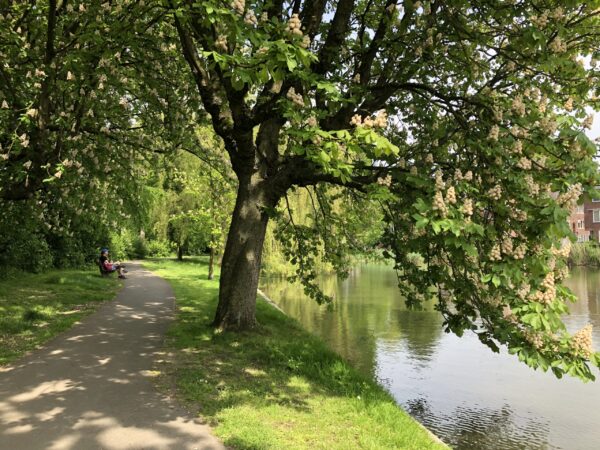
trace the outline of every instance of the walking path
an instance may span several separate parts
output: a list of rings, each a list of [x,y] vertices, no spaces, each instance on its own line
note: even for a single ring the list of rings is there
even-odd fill
[[[11,367],[0,367],[0,450],[120,449],[225,449],[208,428],[156,390],[152,379],[154,361],[160,358],[165,330],[173,318],[174,296],[169,284],[133,263],[124,287],[113,302],[108,303],[43,348],[24,358]]]

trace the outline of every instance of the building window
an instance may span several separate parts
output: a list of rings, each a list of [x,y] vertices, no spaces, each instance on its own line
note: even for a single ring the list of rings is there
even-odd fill
[[[580,230],[584,228],[584,221],[582,220],[578,220],[577,223],[577,229],[581,229]]]
[[[592,209],[593,215],[593,222],[596,223],[600,223],[600,209],[594,209],[593,211]]]
[[[583,235],[578,235],[577,238],[577,242],[582,243],[580,242],[585,242],[585,236]]]

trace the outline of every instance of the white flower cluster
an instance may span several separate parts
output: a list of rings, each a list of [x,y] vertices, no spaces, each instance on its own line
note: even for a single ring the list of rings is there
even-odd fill
[[[350,124],[354,126],[360,126],[362,123],[362,117],[358,114],[354,114],[351,119]]]
[[[488,191],[488,196],[494,200],[500,200],[500,199],[502,195],[502,189],[500,185],[496,185]]]
[[[502,259],[500,247],[498,244],[494,244],[494,245],[491,250],[489,255],[489,259],[492,261],[499,261]]]
[[[441,191],[445,188],[445,184],[443,180],[443,173],[440,169],[435,172],[435,186],[437,191]]]
[[[513,258],[517,260],[521,260],[525,257],[527,249],[526,245],[523,243],[521,243],[514,249],[513,254]]]
[[[311,40],[309,36],[305,34],[300,44],[301,47],[306,49],[306,48],[310,47],[311,43]]]
[[[589,359],[593,352],[592,343],[592,325],[588,324],[583,328],[576,333],[573,337],[573,346],[576,351],[577,352],[581,353],[584,357]]]
[[[392,183],[392,179],[391,175],[388,174],[386,177],[379,177],[377,180],[377,184],[384,186],[390,187]]]
[[[589,114],[584,120],[582,123],[582,126],[586,129],[591,129],[594,121],[594,116],[591,114]]]
[[[412,166],[410,169],[409,173],[412,175],[417,175],[418,173],[418,168],[416,166]]]
[[[426,156],[425,161],[428,164],[433,164],[434,160],[433,155],[432,153],[428,153]]]
[[[227,38],[225,35],[219,35],[216,40],[215,43],[215,47],[219,50],[223,52],[227,52],[228,51]]]
[[[307,120],[306,122],[309,127],[316,127],[317,125],[317,120],[314,116],[310,116]]]
[[[573,98],[571,97],[569,97],[563,106],[565,110],[570,112],[571,111],[573,110]]]
[[[294,87],[290,87],[286,95],[287,98],[297,105],[303,107],[305,106],[303,98],[301,94],[296,93]]]
[[[258,25],[258,21],[256,17],[254,12],[252,10],[248,10],[245,15],[244,20],[244,22],[248,25],[252,26],[256,26]]]
[[[26,111],[26,115],[29,117],[34,118],[38,116],[38,110],[34,108],[31,108]]]
[[[287,25],[288,29],[288,32],[294,35],[302,36],[303,34],[301,30],[301,22],[298,14],[293,14],[289,20]]]
[[[242,15],[244,14],[245,6],[245,0],[233,0],[231,4],[231,8],[235,10],[237,14]]]
[[[557,199],[557,203],[569,210],[573,209],[577,206],[577,202],[583,192],[582,186],[579,182],[575,184],[571,185],[565,193],[559,195]]]
[[[512,208],[510,211],[510,216],[514,219],[518,221],[523,222],[527,220],[528,216],[528,214],[524,211],[520,209],[516,208]]]
[[[456,204],[457,201],[456,196],[455,190],[453,186],[450,186],[447,191],[446,194],[446,203],[451,204]]]
[[[540,349],[544,347],[544,342],[543,338],[541,334],[537,332],[533,332],[529,330],[525,330],[524,334],[527,341],[531,343],[536,349]]]
[[[516,125],[511,128],[511,133],[513,137],[518,138],[525,138],[529,136],[529,134],[528,130],[517,125]]]
[[[25,133],[23,133],[23,134],[19,136],[20,145],[25,148],[26,147],[28,147],[30,141],[29,140],[29,136]]]
[[[556,295],[555,283],[554,276],[554,272],[549,272],[545,277],[541,284],[541,288],[545,291],[538,290],[531,297],[532,300],[545,304],[549,304],[553,301]]]
[[[494,125],[490,130],[488,136],[489,139],[495,141],[497,141],[499,136],[499,127],[496,125]]]
[[[439,212],[442,217],[446,217],[448,213],[448,209],[444,201],[442,193],[440,191],[436,191],[433,201],[432,205],[432,209]]]
[[[553,134],[557,131],[558,126],[557,122],[554,119],[545,117],[540,120],[539,125],[542,131],[543,131],[548,134]]]
[[[563,18],[564,18],[565,14],[563,8],[559,6],[551,13],[551,17],[555,19],[555,20],[559,20]]]
[[[530,21],[540,29],[545,28],[548,22],[548,11],[545,11],[542,15],[538,16],[532,16]]]
[[[516,291],[517,295],[520,299],[525,300],[527,297],[530,291],[530,285],[526,283],[522,283],[518,290]]]
[[[554,40],[550,43],[548,47],[552,52],[557,53],[563,53],[567,51],[567,47],[566,43],[564,43],[560,37],[561,36],[556,36]]]
[[[521,95],[517,95],[513,100],[511,105],[511,109],[515,112],[516,115],[520,116],[524,116],[526,113],[525,105],[523,102],[523,98]]]
[[[384,110],[380,110],[376,115],[374,119],[367,117],[363,120],[363,125],[367,128],[383,128],[387,127],[388,121],[387,114]]]
[[[502,241],[501,246],[501,250],[503,254],[507,255],[511,255],[513,251],[513,242],[511,238],[509,237],[505,237]]]
[[[457,182],[461,181],[463,179],[463,175],[461,170],[458,168],[456,168],[454,174],[454,180]]]
[[[469,170],[464,174],[463,179],[466,181],[472,181],[473,177],[472,171]]]
[[[471,217],[473,214],[473,204],[472,199],[467,199],[466,198],[461,208],[461,212],[468,217]]]
[[[530,170],[532,166],[532,163],[530,159],[524,156],[520,158],[516,165],[520,168],[524,170]]]
[[[521,140],[517,139],[514,143],[511,149],[511,151],[515,154],[521,154],[522,152],[523,145]]]
[[[529,174],[524,177],[525,184],[526,183],[529,194],[533,197],[538,195],[540,191],[540,187],[538,183],[534,181],[533,177]]]
[[[570,240],[565,239],[562,244],[560,248],[556,248],[556,247],[552,248],[552,254],[559,257],[567,258],[569,255],[571,251],[571,247],[572,247]]]

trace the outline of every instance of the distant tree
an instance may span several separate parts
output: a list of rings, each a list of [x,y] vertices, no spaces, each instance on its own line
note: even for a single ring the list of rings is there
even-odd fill
[[[573,295],[559,283],[568,273],[564,261],[571,235],[564,219],[581,194],[598,181],[593,157],[598,149],[584,134],[592,119],[585,108],[598,106],[599,2],[517,1],[513,0],[400,2],[387,0],[291,1],[217,1],[167,0],[184,54],[216,133],[222,138],[240,185],[222,263],[219,302],[214,325],[227,328],[246,328],[255,326],[255,301],[265,229],[274,209],[290,188],[327,183],[361,191],[382,201],[386,215],[388,255],[395,260],[410,304],[432,295],[437,296],[447,330],[460,334],[472,329],[492,350],[503,344],[530,366],[592,379],[589,363],[600,365],[600,355],[591,351],[589,327],[571,336],[560,319]],[[415,264],[414,254],[421,255],[423,264]]]

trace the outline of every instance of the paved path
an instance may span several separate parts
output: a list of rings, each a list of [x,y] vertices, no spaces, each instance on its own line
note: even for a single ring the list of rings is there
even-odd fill
[[[155,389],[151,375],[154,361],[160,357],[164,333],[173,316],[174,296],[170,286],[163,280],[133,264],[124,287],[113,302],[108,303],[43,348],[24,358],[11,367],[0,368],[0,450],[115,449],[224,449],[207,428]]]

